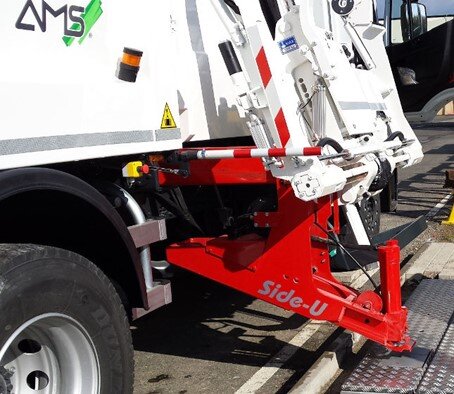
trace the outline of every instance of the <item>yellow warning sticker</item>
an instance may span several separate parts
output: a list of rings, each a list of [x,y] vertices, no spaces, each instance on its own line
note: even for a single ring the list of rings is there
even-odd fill
[[[164,111],[161,124],[161,129],[170,129],[177,128],[177,126],[174,118],[172,114],[169,106],[167,102],[164,109]]]

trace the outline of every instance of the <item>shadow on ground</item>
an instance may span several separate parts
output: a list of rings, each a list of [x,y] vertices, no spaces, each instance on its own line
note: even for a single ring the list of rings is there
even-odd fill
[[[137,321],[133,333],[134,349],[140,351],[225,362],[237,363],[254,366],[262,366],[267,359],[281,349],[286,344],[275,337],[276,331],[297,330],[306,322],[305,318],[294,314],[288,317],[288,313],[277,314],[273,306],[269,312],[250,308],[253,298],[190,273],[178,270],[172,282],[173,294],[173,303]]]
[[[436,155],[441,155],[446,156],[446,159],[437,162],[435,166],[427,171],[421,172],[399,183],[399,203],[397,215],[401,217],[416,218],[422,214],[426,214],[448,194],[449,190],[443,188],[445,175],[444,174],[446,170],[454,168],[454,155],[448,156],[454,152],[454,144],[450,144],[425,152],[426,155],[436,159]]]

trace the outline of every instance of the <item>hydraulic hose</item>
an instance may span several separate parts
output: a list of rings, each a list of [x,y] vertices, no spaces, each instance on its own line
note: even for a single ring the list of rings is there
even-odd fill
[[[394,139],[398,137],[403,143],[405,141],[405,137],[403,133],[399,131],[395,132],[394,132],[389,136],[387,138],[385,141],[385,142],[389,142],[394,140]]]
[[[239,8],[233,0],[224,0],[224,1],[237,15],[241,15],[241,13]]]
[[[323,138],[318,142],[317,146],[322,147],[329,146],[336,150],[337,153],[342,153],[344,150],[340,144],[335,140],[331,138],[327,137]]]

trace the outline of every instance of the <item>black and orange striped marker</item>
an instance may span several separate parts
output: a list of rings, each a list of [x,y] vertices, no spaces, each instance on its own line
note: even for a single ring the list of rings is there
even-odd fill
[[[138,72],[140,69],[140,64],[143,52],[135,49],[124,47],[122,59],[119,65],[118,78],[124,81],[129,82],[136,82]]]

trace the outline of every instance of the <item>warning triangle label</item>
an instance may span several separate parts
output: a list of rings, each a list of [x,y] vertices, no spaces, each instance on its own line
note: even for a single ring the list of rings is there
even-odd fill
[[[177,128],[177,126],[174,118],[172,114],[169,106],[167,102],[164,109],[164,111],[161,124],[161,129],[170,129]]]

